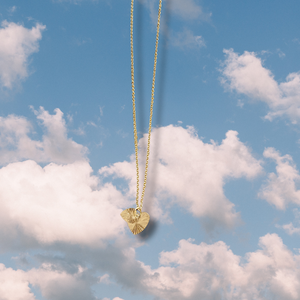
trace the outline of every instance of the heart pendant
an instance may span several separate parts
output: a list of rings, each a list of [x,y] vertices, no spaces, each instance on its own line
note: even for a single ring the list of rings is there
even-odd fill
[[[135,208],[130,208],[125,210],[121,213],[122,218],[126,221],[132,233],[135,235],[141,232],[145,229],[148,224],[150,220],[150,217],[148,213],[144,212],[138,214]]]

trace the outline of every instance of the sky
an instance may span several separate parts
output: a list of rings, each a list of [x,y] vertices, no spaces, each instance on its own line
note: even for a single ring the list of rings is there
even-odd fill
[[[300,66],[300,36],[299,1],[259,0],[248,1],[163,0],[148,178],[143,210],[150,214],[150,223],[141,234],[134,236],[120,215],[123,210],[135,206],[136,180],[132,111],[130,65],[130,0],[2,0],[0,6],[0,300],[205,300],[300,299]],[[141,178],[144,170],[150,105],[158,0],[136,0],[134,12],[134,43],[137,122]]]

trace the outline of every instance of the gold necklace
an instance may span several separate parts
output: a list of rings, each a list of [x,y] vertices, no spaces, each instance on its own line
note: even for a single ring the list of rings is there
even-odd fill
[[[136,123],[135,95],[134,74],[134,63],[133,40],[133,18],[134,0],[131,0],[131,7],[130,30],[131,54],[131,77],[132,93],[133,115],[134,138],[135,148],[136,167],[137,181],[136,204],[136,208],[131,208],[124,210],[121,214],[122,218],[127,222],[129,227],[133,234],[137,234],[143,231],[146,227],[150,221],[150,217],[148,213],[142,211],[143,203],[145,192],[147,179],[148,167],[150,151],[150,137],[152,125],[153,107],[154,98],[155,82],[156,73],[157,57],[159,35],[160,23],[162,0],[159,0],[158,18],[154,59],[153,76],[152,83],[150,112],[149,125],[148,138],[146,159],[144,180],[143,187],[140,204],[139,203],[139,175],[138,152],[138,141]]]

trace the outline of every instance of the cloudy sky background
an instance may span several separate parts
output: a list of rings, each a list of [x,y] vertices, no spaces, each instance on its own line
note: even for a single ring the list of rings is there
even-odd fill
[[[120,214],[123,209],[134,207],[136,186],[131,102],[129,29],[130,1],[120,0],[36,0],[20,1],[2,0],[0,6],[0,257],[0,300],[100,300],[284,299],[300,299],[300,173],[300,64],[299,1],[244,1],[164,0],[159,51],[149,174],[144,207],[151,217],[151,222],[143,234],[133,236]],[[137,113],[141,167],[144,162],[148,123],[158,0],[137,0],[135,4],[134,35],[136,79]]]

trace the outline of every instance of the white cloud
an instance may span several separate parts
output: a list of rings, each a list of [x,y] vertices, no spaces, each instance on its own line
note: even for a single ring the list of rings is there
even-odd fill
[[[299,234],[300,236],[300,227],[295,227],[292,222],[291,223],[282,225],[282,226],[277,224],[275,225],[277,228],[281,228],[285,230],[287,234],[291,235],[295,234]],[[296,208],[294,208],[293,211],[295,218],[294,222],[300,225],[300,213],[298,209]]]
[[[271,172],[268,176],[268,179],[265,185],[261,189],[259,193],[259,197],[274,205],[278,209],[284,210],[289,203],[294,203],[300,205],[300,190],[296,190],[296,183],[300,181],[300,176],[294,164],[291,156],[289,155],[280,156],[280,153],[273,148],[267,148],[264,152],[264,157],[269,158],[275,161],[277,165],[276,168],[276,174]]]
[[[123,239],[119,236],[114,245],[107,243],[104,247],[98,248],[93,244],[87,246],[81,245],[64,245],[57,243],[50,247],[40,248],[36,254],[28,258],[35,267],[31,269],[29,264],[26,265],[26,270],[14,270],[6,267],[0,263],[0,291],[6,290],[8,296],[6,300],[19,300],[28,299],[24,296],[30,293],[30,285],[41,292],[43,299],[56,300],[95,300],[99,298],[92,296],[95,285],[99,283],[98,290],[102,288],[101,284],[97,275],[98,271],[108,273],[110,278],[115,279],[111,288],[114,288],[116,282],[120,283],[126,287],[133,290],[143,291],[140,282],[146,273],[142,267],[142,263],[136,260],[132,240]],[[13,298],[15,294],[13,287],[24,286],[20,291],[20,299]],[[116,295],[112,300],[124,300]],[[130,276],[128,276],[128,270],[130,270]],[[30,298],[27,300],[32,300],[36,298]]]
[[[197,36],[193,34],[191,30],[187,29],[185,29],[181,32],[178,32],[171,40],[172,44],[177,47],[182,48],[198,48],[205,47],[206,45],[204,39],[203,40],[202,36]]]
[[[16,270],[0,265],[0,290],[7,294],[7,300],[34,300],[30,292],[29,284],[40,289],[42,294],[46,299],[57,300],[81,299],[94,300],[91,287],[97,282],[94,271],[98,270],[109,269],[110,273],[119,283],[135,292],[139,292],[145,295],[151,295],[167,300],[217,299],[244,300],[254,300],[274,299],[297,300],[300,296],[300,255],[294,254],[284,245],[280,237],[276,234],[267,234],[259,239],[259,249],[248,253],[243,257],[234,254],[232,250],[222,240],[212,244],[203,243],[195,244],[192,239],[180,240],[178,248],[172,251],[164,251],[160,253],[159,268],[153,268],[137,260],[134,248],[123,247],[122,250],[112,247],[95,251],[90,249],[71,249],[66,257],[53,256],[52,262],[43,262],[39,268],[30,269],[26,271]],[[92,263],[93,273],[84,265]],[[112,300],[120,300],[120,297],[116,297]],[[80,261],[85,261],[82,266]],[[20,297],[16,299],[16,293]],[[130,276],[127,275],[130,269]]]
[[[223,77],[222,82],[224,85],[237,92],[266,103],[270,110],[265,118],[271,120],[278,116],[286,116],[290,118],[293,123],[298,123],[300,116],[300,73],[291,73],[286,77],[286,81],[279,84],[274,78],[272,72],[264,67],[260,58],[253,52],[246,51],[240,56],[231,49],[227,50],[223,50],[226,56],[222,71]]]
[[[3,264],[0,263],[0,294],[1,299],[10,300],[36,300],[35,296],[31,291],[28,284],[26,273],[22,270],[14,270],[10,268],[6,268]]]
[[[256,299],[260,300],[267,299],[276,299],[295,300],[300,298],[300,255],[295,255],[283,244],[281,239],[275,234],[268,234],[260,238],[259,245],[262,248],[254,252],[247,253],[244,259],[234,254],[224,242],[220,241],[210,245],[205,243],[195,244],[190,240],[180,240],[178,249],[168,252],[162,252],[160,258],[160,267],[152,270],[149,266],[142,266],[149,275],[143,280],[143,284],[149,293],[167,300],[196,299],[214,299],[249,300]]]
[[[84,270],[78,265],[78,271],[74,274],[69,274],[65,271],[61,270],[55,270],[55,266],[48,264],[44,264],[38,269],[34,268],[28,271],[18,270],[14,270],[11,268],[7,268],[2,264],[0,264],[0,280],[1,284],[0,287],[1,299],[10,300],[37,300],[30,289],[29,284],[39,288],[43,297],[46,299],[57,300],[65,300],[69,299],[76,300],[95,300],[89,285],[88,286],[83,277]]]
[[[41,122],[43,129],[45,132],[41,141],[31,139],[29,135],[33,133],[33,126],[26,118],[18,116],[12,115],[5,117],[0,117],[0,164],[5,164],[26,159],[32,159],[39,162],[71,163],[78,160],[84,160],[87,152],[87,148],[75,142],[71,139],[67,137],[67,131],[65,121],[63,118],[63,114],[59,109],[55,109],[55,114],[51,115],[41,107],[39,111],[34,111],[37,117]]]
[[[41,107],[39,111],[34,111],[38,119],[42,121],[42,123],[46,129],[47,133],[43,137],[43,149],[46,157],[49,157],[52,161],[64,163],[65,162],[71,162],[82,159],[83,155],[87,153],[87,148],[80,145],[75,142],[71,139],[67,139],[67,131],[63,114],[59,108],[55,109],[55,115],[51,115]]]
[[[33,131],[31,123],[23,117],[11,115],[5,118],[0,116],[0,161],[5,167],[0,168],[0,207],[1,223],[0,238],[2,248],[11,249],[15,247],[30,248],[39,244],[43,246],[59,242],[64,243],[102,246],[104,240],[112,239],[121,235],[126,225],[120,216],[122,209],[127,203],[123,195],[111,184],[101,184],[98,177],[91,175],[93,171],[83,154],[88,150],[67,137],[67,131],[62,112],[58,108],[52,116],[41,107],[38,111],[34,111],[45,132],[41,141],[32,140],[29,136]],[[52,162],[43,168],[37,162]]]
[[[285,224],[281,226],[277,226],[277,227],[281,227],[290,235],[296,234],[300,234],[300,228],[298,227],[299,228],[293,227],[295,226],[291,223],[287,224]]]
[[[155,216],[161,220],[164,219],[162,205],[164,201],[177,202],[195,216],[206,219],[204,223],[207,230],[211,230],[216,226],[223,226],[232,227],[239,219],[239,214],[235,212],[234,205],[225,197],[223,189],[226,179],[244,177],[251,179],[258,175],[262,169],[259,163],[251,154],[249,149],[239,140],[235,131],[228,131],[224,140],[219,146],[213,141],[209,144],[203,143],[197,136],[193,127],[187,129],[170,125],[168,126],[153,130],[151,141],[150,165],[145,200],[145,211],[151,212],[151,216]],[[136,185],[135,163],[133,155],[130,162],[125,161],[116,163],[109,167],[104,167],[98,171],[102,174],[122,177],[129,181],[129,196],[134,197]],[[141,150],[140,165],[144,165],[145,150],[142,146],[146,145],[147,134],[139,142]],[[154,200],[156,205],[152,205],[152,196],[155,192],[160,201]]]
[[[21,80],[24,80],[28,75],[28,65],[29,63],[28,59],[30,55],[39,50],[39,46],[38,42],[42,37],[42,31],[47,27],[39,23],[34,27],[28,29],[18,24],[11,22],[3,21],[0,25],[4,28],[0,28],[0,86],[10,89]]]
[[[114,238],[122,233],[125,227],[124,222],[120,216],[122,206],[126,204],[123,196],[110,184],[100,185],[97,177],[91,175],[92,170],[87,161],[79,161],[72,164],[64,165],[49,164],[43,168],[33,161],[25,161],[10,164],[0,169],[0,199],[1,229],[0,233],[1,247],[10,248],[14,246],[17,239],[24,248],[39,244],[48,245],[57,242],[88,245],[101,246],[105,240]]]

